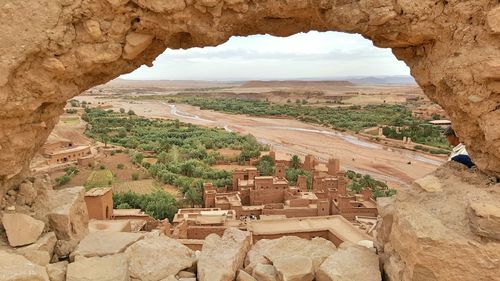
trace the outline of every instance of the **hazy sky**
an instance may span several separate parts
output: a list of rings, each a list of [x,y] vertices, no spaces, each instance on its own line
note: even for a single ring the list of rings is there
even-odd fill
[[[216,47],[196,48],[185,50],[167,50],[155,60],[154,67],[150,68],[144,66],[131,73],[121,77],[127,79],[206,80],[268,79],[323,78],[338,76],[409,75],[409,68],[402,62],[397,60],[389,49],[382,49],[374,47],[371,42],[358,35],[334,32],[310,32],[297,34],[286,38],[275,37],[268,35],[258,35],[246,37],[233,37],[226,43]]]

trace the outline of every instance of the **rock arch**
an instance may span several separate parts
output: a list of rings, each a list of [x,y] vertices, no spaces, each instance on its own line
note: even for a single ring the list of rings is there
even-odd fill
[[[234,35],[242,36],[265,33],[282,36],[313,30],[358,33],[373,41],[376,46],[392,49],[397,58],[406,62],[417,81],[431,99],[441,105],[450,115],[460,136],[468,146],[478,166],[484,171],[500,173],[500,8],[498,0],[209,0],[49,0],[16,1],[0,0],[0,104],[0,192],[17,183],[27,170],[28,163],[52,130],[68,99],[93,86],[104,83],[124,73],[130,72],[144,64],[148,65],[167,48],[183,48],[218,45]]]

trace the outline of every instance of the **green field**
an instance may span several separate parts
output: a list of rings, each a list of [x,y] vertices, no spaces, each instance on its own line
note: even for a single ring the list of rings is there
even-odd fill
[[[85,186],[88,189],[99,187],[107,187],[112,185],[114,179],[111,171],[107,169],[100,169],[102,170],[97,170],[92,172],[87,179]]]

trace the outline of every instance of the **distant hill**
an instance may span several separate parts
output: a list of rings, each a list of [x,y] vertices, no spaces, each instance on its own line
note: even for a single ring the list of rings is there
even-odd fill
[[[245,88],[256,88],[263,87],[267,88],[278,87],[312,87],[316,86],[316,87],[320,86],[324,87],[325,86],[354,86],[353,82],[347,81],[328,80],[320,81],[315,81],[293,80],[286,80],[268,81],[254,80],[243,83],[240,87]]]
[[[411,76],[379,76],[381,77],[375,76],[372,76],[368,77],[358,77],[348,78],[347,80],[355,84],[394,84],[411,85],[415,85],[416,83],[413,77]]]

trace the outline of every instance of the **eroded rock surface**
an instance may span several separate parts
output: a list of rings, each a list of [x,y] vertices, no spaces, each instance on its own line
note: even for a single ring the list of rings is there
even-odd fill
[[[312,240],[308,240],[293,236],[289,236],[271,240],[262,239],[258,241],[249,252],[245,260],[245,271],[250,273],[257,264],[271,264],[281,258],[286,258],[294,256],[302,256],[311,258],[314,271],[318,269],[323,261],[335,252],[336,246],[331,242],[322,238],[313,238]]]
[[[250,233],[233,228],[229,228],[225,230],[223,237],[213,234],[207,236],[204,242],[201,254],[198,260],[198,279],[201,281],[230,281],[235,279],[237,271],[242,267],[247,253],[251,246],[251,238]]]
[[[497,280],[500,267],[500,241],[495,239],[483,239],[483,235],[491,236],[495,219],[487,215],[492,209],[484,209],[476,206],[482,206],[483,202],[500,202],[500,184],[492,185],[474,173],[449,163],[433,174],[439,180],[442,190],[429,192],[424,190],[417,186],[407,191],[398,191],[398,196],[393,200],[379,200],[379,210],[383,219],[377,230],[377,238],[379,253],[384,264],[384,268],[389,280],[396,280],[407,281],[411,280],[448,281],[456,280],[471,281],[478,281]],[[474,214],[471,218],[469,204],[474,207]]]
[[[46,271],[44,267],[34,264],[22,256],[8,253],[4,251],[0,251],[0,280],[5,281],[17,281],[21,280],[40,281],[50,281]]]
[[[31,1],[11,1],[0,5],[0,23],[2,30],[0,37],[0,128],[0,176],[1,194],[23,180],[30,160],[46,139],[63,110],[66,100],[93,86],[103,83],[146,64],[151,65],[153,60],[167,48],[184,48],[219,45],[234,35],[269,34],[284,36],[311,30],[359,33],[373,41],[376,46],[390,48],[398,59],[405,61],[416,80],[430,98],[440,104],[449,114],[459,135],[480,168],[492,172],[500,173],[500,113],[499,109],[500,71],[498,40],[500,7],[498,2],[489,0],[413,1],[366,0],[362,1],[272,1],[226,0],[192,1],[127,0],[57,1],[35,0]]]
[[[350,281],[354,280],[373,281],[381,281],[382,277],[379,265],[379,258],[373,251],[362,246],[344,243],[339,247],[338,251],[325,260],[319,269],[316,276],[316,281]]]
[[[27,215],[18,213],[5,213],[2,217],[2,223],[4,228],[5,228],[8,239],[10,245],[15,247],[18,246],[22,246],[34,243],[40,236],[45,228],[45,224],[41,221],[35,219]]]
[[[98,232],[94,232],[90,233],[84,238],[80,242],[74,252],[72,252],[71,257],[80,256],[87,257],[112,255],[124,252],[128,246],[143,238],[143,234],[138,233],[120,232],[113,232],[102,231]]]
[[[127,258],[124,254],[119,254],[110,256],[86,258],[82,257],[78,259],[73,263],[70,263],[67,267],[67,281],[88,281],[92,280],[107,281],[129,281],[129,276]]]
[[[50,198],[53,207],[48,214],[49,224],[55,233],[58,240],[56,244],[56,254],[60,257],[66,257],[72,252],[80,241],[88,232],[88,217],[87,208],[84,199],[84,187],[72,187],[50,192]]]
[[[135,243],[128,248],[125,252],[129,260],[129,269],[131,277],[141,280],[160,280],[168,277],[172,275],[174,276],[179,272],[192,266],[195,261],[193,252],[188,248],[175,240],[164,236],[148,237]]]

